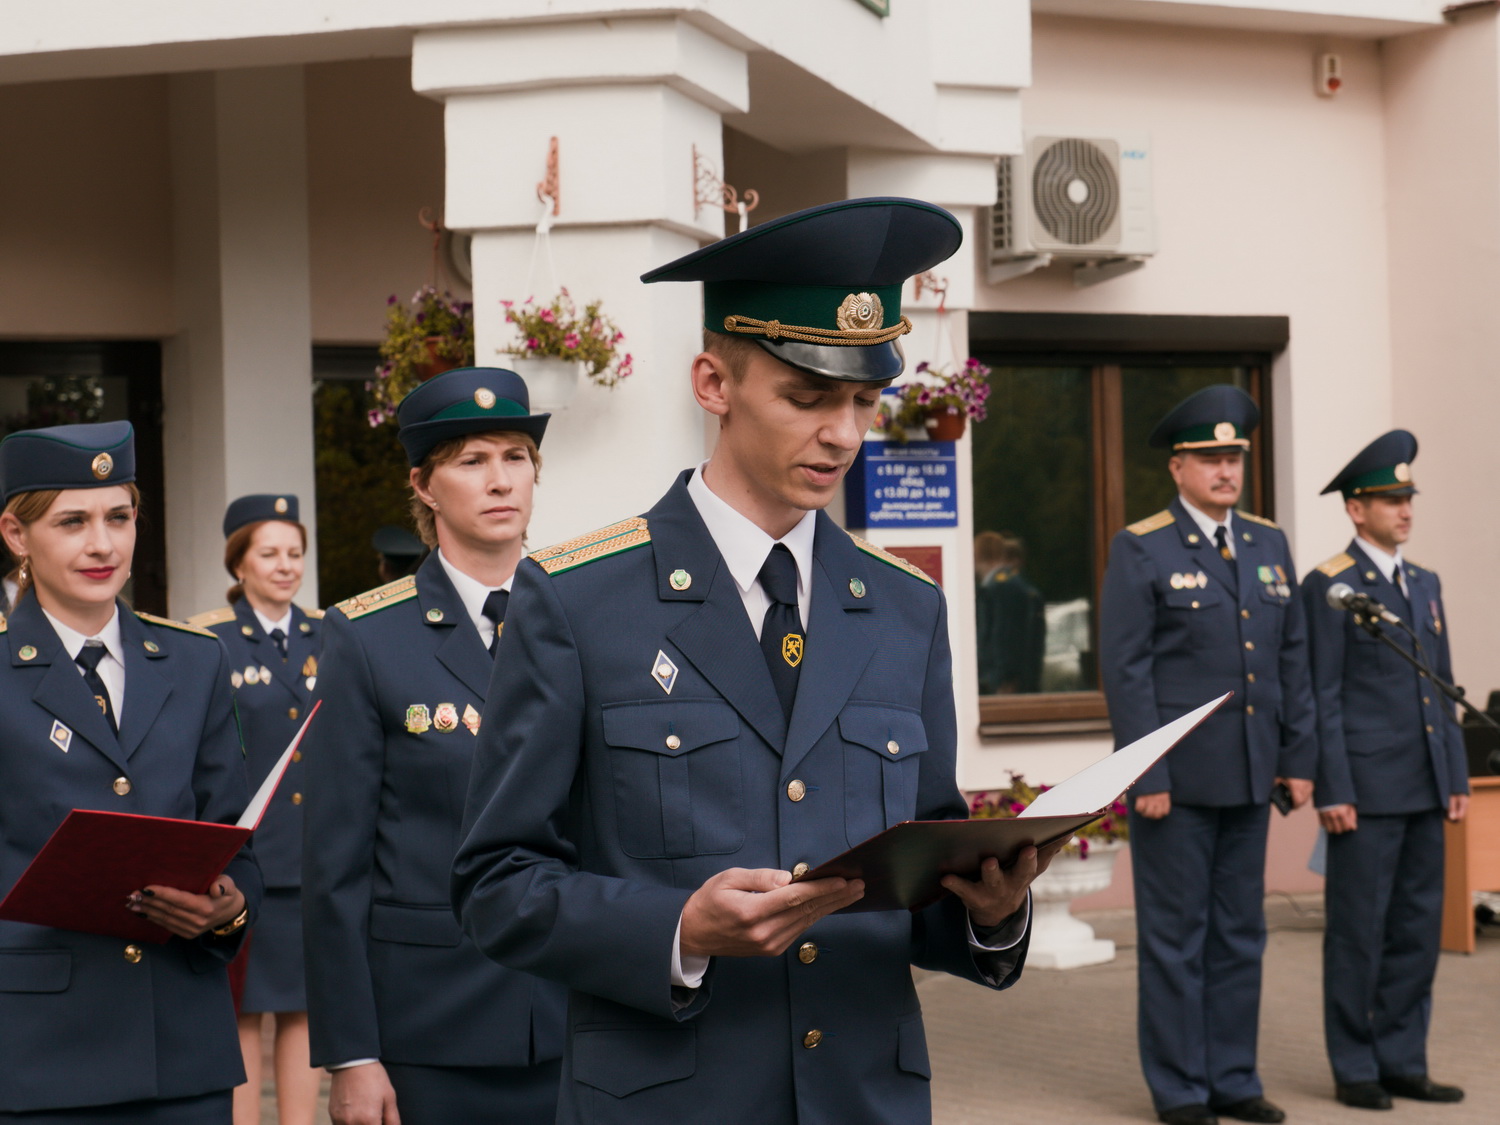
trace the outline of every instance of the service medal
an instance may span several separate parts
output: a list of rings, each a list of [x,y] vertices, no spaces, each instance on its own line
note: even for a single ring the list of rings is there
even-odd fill
[[[1199,583],[1196,575],[1192,573],[1187,573],[1182,576],[1182,583],[1184,588],[1189,589],[1195,589]]]
[[[481,722],[481,717],[479,712],[471,705],[466,705],[462,717],[462,721],[465,727],[469,730],[471,734],[477,736]]]
[[[423,704],[413,704],[406,709],[405,728],[408,733],[417,734],[425,733],[430,727],[431,723],[427,706]]]
[[[260,683],[260,672],[255,666],[247,666],[244,671],[243,677],[245,682],[252,685]]]
[[[447,733],[457,729],[459,722],[459,717],[456,705],[452,703],[439,703],[433,714],[433,726],[436,731]]]
[[[1172,589],[1177,590],[1183,589],[1185,584],[1184,577],[1181,573],[1173,573],[1170,578],[1169,583]]]

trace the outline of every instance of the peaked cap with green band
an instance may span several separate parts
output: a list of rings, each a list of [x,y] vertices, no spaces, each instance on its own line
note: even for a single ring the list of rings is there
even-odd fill
[[[0,441],[0,489],[5,503],[18,493],[57,489],[67,490],[127,484],[136,480],[133,429],[127,420],[100,423],[73,424],[13,432]]]
[[[1149,436],[1148,443],[1152,448],[1168,448],[1176,452],[1192,451],[1201,453],[1250,448],[1250,436],[1260,423],[1260,409],[1246,392],[1230,384],[1216,384],[1201,389],[1179,403],[1160,420]]]
[[[1345,499],[1368,495],[1409,496],[1417,492],[1412,480],[1411,467],[1418,450],[1417,439],[1409,431],[1398,429],[1385,433],[1366,446],[1320,493],[1324,495],[1339,490]]]
[[[910,322],[900,314],[904,282],[952,256],[962,243],[962,229],[954,216],[938,206],[911,198],[878,197],[846,200],[800,211],[750,228],[646,273],[641,281],[703,281],[706,329],[751,339],[777,359],[811,374],[848,381],[883,381],[897,377],[905,366],[898,338],[910,330]]]
[[[445,371],[414,388],[397,406],[398,436],[413,467],[418,466],[437,444],[450,438],[473,433],[508,431],[528,433],[539,446],[551,414],[531,414],[526,384],[520,375],[503,368],[469,367]]]

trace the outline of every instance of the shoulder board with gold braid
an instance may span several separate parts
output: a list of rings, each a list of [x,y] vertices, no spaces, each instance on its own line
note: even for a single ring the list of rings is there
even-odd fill
[[[8,622],[4,614],[0,612],[0,634],[6,633],[8,630]]]
[[[187,624],[200,629],[206,629],[213,625],[225,623],[234,620],[236,616],[234,608],[229,606],[228,606],[194,615],[187,619]]]
[[[1157,513],[1127,526],[1126,530],[1138,536],[1142,536],[1169,526],[1175,522],[1175,518],[1170,509],[1165,509]]]
[[[645,517],[634,517],[531,553],[530,558],[550,575],[558,574],[584,565],[649,543],[651,538]]]
[[[858,536],[848,533],[856,546],[864,553],[894,568],[902,571],[931,585],[936,586],[934,579],[909,561],[888,552]]]
[[[306,617],[313,620],[319,620],[323,619],[325,615],[325,610],[318,608],[310,608],[303,611]]]
[[[217,640],[217,635],[208,630],[189,623],[161,617],[136,610],[136,617],[151,623],[184,632],[195,634]]]
[[[1356,565],[1356,560],[1347,553],[1341,553],[1319,565],[1316,570],[1330,578],[1334,577]]]
[[[1252,513],[1236,510],[1235,515],[1248,521],[1257,524],[1277,530],[1281,530],[1277,524],[1270,520]]]
[[[340,602],[336,606],[350,621],[393,606],[416,596],[416,580],[414,576],[408,576],[360,594]]]

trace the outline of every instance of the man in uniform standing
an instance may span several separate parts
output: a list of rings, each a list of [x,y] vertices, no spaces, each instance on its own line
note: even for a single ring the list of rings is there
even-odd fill
[[[571,987],[559,1122],[916,1123],[930,1119],[929,1067],[912,962],[1003,989],[1019,976],[1028,928],[1027,885],[1051,857],[1027,848],[1009,872],[988,859],[977,881],[947,876],[950,897],[922,911],[834,913],[859,902],[864,885],[839,879],[797,881],[813,866],[904,819],[962,819],[967,812],[954,780],[956,734],[945,604],[940,590],[915,567],[845,533],[824,514],[876,413],[880,389],[902,371],[900,297],[905,280],[952,255],[962,235],[949,213],[916,200],[856,198],[761,224],[649,273],[644,281],[705,281],[705,350],[692,361],[692,393],[721,427],[711,460],[685,473],[647,514],[538,552],[520,567],[484,716],[453,884],[463,926],[492,958]]]
[[[1260,415],[1254,401],[1234,386],[1216,385],[1199,391],[1175,407],[1152,431],[1150,445],[1171,450],[1168,466],[1179,493],[1169,508],[1122,530],[1113,539],[1100,608],[1102,674],[1116,746],[1124,746],[1228,690],[1235,696],[1136,782],[1130,817],[1138,933],[1139,1041],[1144,1074],[1160,1119],[1170,1125],[1209,1125],[1221,1115],[1251,1122],[1282,1122],[1284,1113],[1264,1097],[1255,1061],[1264,940],[1264,868],[1272,787],[1284,784],[1295,806],[1310,798],[1316,751],[1304,616],[1286,537],[1271,521],[1234,510],[1243,488],[1244,456]]]
[[[1377,602],[1405,624],[1374,625],[1448,682],[1453,678],[1438,575],[1403,558],[1402,546],[1411,535],[1415,437],[1396,429],[1371,442],[1322,492],[1341,491],[1356,534],[1349,548],[1309,573],[1304,587],[1320,744],[1315,797],[1328,838],[1324,962],[1324,1029],[1339,1102],[1364,1109],[1390,1109],[1392,1095],[1431,1102],[1458,1102],[1463,1090],[1433,1082],[1427,1072],[1426,1041],[1440,941],[1444,856],[1443,817],[1458,821],[1466,814],[1468,785],[1464,747],[1452,706],[1414,667],[1358,622],[1371,616],[1354,603],[1346,612],[1330,604],[1329,590],[1340,584]]]

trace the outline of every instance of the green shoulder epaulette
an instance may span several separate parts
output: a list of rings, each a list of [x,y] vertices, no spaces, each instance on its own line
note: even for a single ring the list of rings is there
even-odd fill
[[[888,552],[858,536],[848,533],[856,546],[864,553],[892,567],[900,570],[931,585],[936,586],[935,580],[918,567],[904,559]]]
[[[234,608],[230,606],[226,606],[194,615],[187,619],[187,623],[195,628],[206,629],[210,626],[234,620],[236,616]]]
[[[1431,568],[1422,564],[1418,564],[1409,559],[1403,559],[1404,564],[1410,568],[1432,573]]]
[[[530,558],[551,576],[649,543],[651,538],[646,518],[634,517],[531,553]]]
[[[1341,553],[1321,564],[1316,568],[1319,572],[1330,578],[1335,577],[1342,572],[1355,566],[1357,561],[1347,553]]]
[[[1235,515],[1250,522],[1278,530],[1281,530],[1277,524],[1270,520],[1254,514],[1242,511],[1236,510]]]
[[[1175,522],[1175,518],[1170,509],[1165,509],[1153,515],[1127,526],[1126,530],[1138,536],[1142,536],[1169,526]]]
[[[158,616],[140,611],[135,611],[137,617],[148,622],[180,631],[199,635],[218,640],[217,636],[210,631],[188,622],[183,622]]]
[[[325,616],[325,610],[317,608],[312,608],[304,610],[305,615],[310,619],[315,620],[322,620]]]
[[[403,602],[416,596],[416,580],[414,576],[408,576],[360,594],[340,602],[336,606],[350,621]]]

